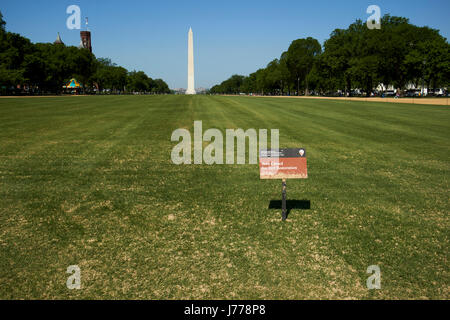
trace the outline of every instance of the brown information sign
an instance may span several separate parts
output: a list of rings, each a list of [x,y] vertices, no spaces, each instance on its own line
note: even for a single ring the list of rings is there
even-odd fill
[[[301,148],[289,148],[291,149],[265,150],[261,150],[259,159],[260,175],[260,179],[303,179],[308,177],[307,172],[307,162],[305,149]]]

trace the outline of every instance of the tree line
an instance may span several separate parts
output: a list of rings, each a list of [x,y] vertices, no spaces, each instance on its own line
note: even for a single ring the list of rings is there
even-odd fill
[[[8,94],[20,91],[25,87],[29,88],[29,92],[38,94],[49,93],[59,93],[63,90],[62,86],[68,83],[71,78],[75,78],[82,84],[84,93],[94,92],[94,88],[101,92],[105,90],[109,92],[117,93],[132,92],[162,94],[171,92],[167,84],[161,79],[152,79],[142,71],[129,71],[124,68],[113,63],[108,58],[97,58],[88,49],[49,43],[38,43],[34,44],[28,39],[16,33],[7,32],[5,28],[6,24],[0,11],[0,93]]]
[[[417,87],[438,88],[447,87],[450,83],[450,63],[449,44],[446,39],[440,35],[438,30],[427,27],[419,27],[411,24],[407,18],[385,15],[381,20],[381,29],[369,29],[363,21],[357,20],[346,29],[335,29],[321,47],[319,41],[311,37],[294,40],[286,51],[281,54],[280,58],[272,61],[266,66],[247,76],[235,75],[210,89],[211,93],[229,94],[248,93],[271,95],[317,94],[326,95],[334,95],[338,92],[352,96],[352,89],[361,89],[361,93],[370,96],[380,84],[383,92],[390,86],[403,91],[411,84]]]

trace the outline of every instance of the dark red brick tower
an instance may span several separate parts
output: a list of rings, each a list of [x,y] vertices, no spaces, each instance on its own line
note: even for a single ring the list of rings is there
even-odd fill
[[[81,31],[80,34],[81,40],[81,44],[82,42],[83,47],[87,49],[92,53],[91,35],[91,32],[89,31]]]

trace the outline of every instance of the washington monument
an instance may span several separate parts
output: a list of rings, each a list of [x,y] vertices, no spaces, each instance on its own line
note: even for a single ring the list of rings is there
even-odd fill
[[[193,43],[193,33],[191,28],[190,27],[188,34],[188,84],[186,92],[186,94],[196,94],[195,88],[194,77],[194,64]]]

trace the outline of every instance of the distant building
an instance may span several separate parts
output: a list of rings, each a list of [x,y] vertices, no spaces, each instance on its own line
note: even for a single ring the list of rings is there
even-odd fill
[[[80,34],[81,41],[80,46],[87,49],[92,53],[91,35],[91,32],[89,31],[81,31]]]
[[[186,90],[187,89],[181,88],[180,88],[173,89],[174,93],[177,94],[185,94]]]
[[[91,36],[91,32],[88,30],[84,31],[80,31],[80,45],[77,47],[80,49],[84,48],[89,50],[92,54],[92,47]],[[55,39],[54,44],[59,44],[64,45],[64,44],[60,36],[59,32],[58,32],[56,40]],[[87,19],[86,21],[86,29],[87,27]]]
[[[200,87],[196,89],[196,92],[199,94],[203,94],[207,92],[208,90],[209,89],[202,87]]]
[[[59,32],[57,33],[57,37],[55,41],[54,40],[54,44],[60,44],[64,45],[63,41],[61,39]]]

